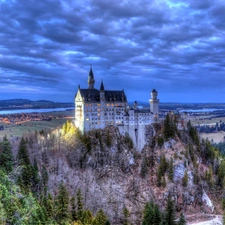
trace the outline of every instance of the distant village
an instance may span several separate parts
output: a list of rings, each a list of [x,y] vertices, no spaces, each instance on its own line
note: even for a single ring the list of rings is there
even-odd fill
[[[72,117],[67,115],[59,114],[60,115],[55,115],[40,113],[19,113],[17,114],[12,114],[0,115],[0,123],[3,123],[7,125],[8,126],[18,126],[22,124],[26,126],[24,123],[32,121],[50,121],[53,119],[71,119]],[[4,130],[4,125],[0,125],[0,130]],[[28,126],[31,126],[30,122]]]

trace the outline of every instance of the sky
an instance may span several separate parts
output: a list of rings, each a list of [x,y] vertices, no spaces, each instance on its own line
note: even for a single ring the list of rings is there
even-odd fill
[[[106,90],[120,90],[124,89],[129,101],[148,101],[153,87],[158,91],[158,97],[161,102],[224,102],[225,90],[225,0],[219,0],[68,0],[0,0],[0,99],[24,98],[34,100],[42,99],[65,102],[73,102],[79,84],[83,88],[87,88],[87,80],[91,63],[95,79],[95,88],[99,88],[102,78]]]

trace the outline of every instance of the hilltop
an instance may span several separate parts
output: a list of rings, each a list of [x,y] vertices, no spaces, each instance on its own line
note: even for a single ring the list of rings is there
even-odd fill
[[[94,215],[102,208],[112,224],[122,224],[124,220],[124,209],[128,209],[129,215],[128,220],[133,224],[140,224],[143,219],[143,211],[146,203],[153,200],[163,212],[166,208],[169,195],[175,204],[176,217],[179,218],[181,211],[185,214],[186,218],[193,222],[202,217],[203,221],[209,214],[222,214],[222,204],[223,184],[225,176],[223,172],[224,162],[218,151],[207,141],[200,141],[195,129],[188,123],[185,130],[177,130],[174,116],[169,116],[162,124],[149,125],[146,135],[148,140],[145,146],[141,151],[137,151],[128,135],[121,135],[117,127],[109,126],[102,130],[93,130],[82,136],[72,123],[68,122],[59,130],[51,132],[45,131],[26,135],[27,146],[31,162],[36,163],[41,183],[44,167],[48,178],[46,185],[47,191],[54,199],[59,193],[59,184],[63,182],[71,199],[80,191],[85,209],[89,209]],[[12,152],[16,158],[19,141],[14,141]],[[41,196],[40,183],[36,183],[35,194]]]
[[[34,101],[26,99],[11,99],[7,100],[0,100],[0,110],[21,109],[29,109],[48,108],[61,108],[68,107],[72,107],[75,105],[72,103],[54,102],[53,101],[41,100]]]

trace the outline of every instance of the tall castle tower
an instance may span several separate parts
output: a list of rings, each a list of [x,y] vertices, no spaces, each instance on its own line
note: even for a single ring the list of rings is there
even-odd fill
[[[100,106],[101,104],[100,110],[100,114],[101,126],[102,130],[105,126],[105,91],[103,81],[102,79],[99,93],[100,95]]]
[[[154,89],[153,89],[151,93],[151,99],[149,100],[150,104],[150,109],[151,113],[153,113],[155,121],[158,121],[158,117],[159,109],[158,111],[159,107],[159,99],[157,99],[158,92]]]
[[[95,79],[94,80],[94,75],[92,70],[92,66],[91,65],[89,74],[88,79],[88,89],[94,89]]]

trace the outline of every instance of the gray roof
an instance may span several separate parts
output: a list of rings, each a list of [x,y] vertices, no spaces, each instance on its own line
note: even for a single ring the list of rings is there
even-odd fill
[[[106,91],[108,90],[104,91],[105,95],[105,101],[108,102],[127,102],[127,99],[125,94],[123,90],[121,91],[117,91],[111,90],[113,91]],[[96,89],[80,89],[81,96],[84,98],[85,102],[100,102],[100,91]]]

